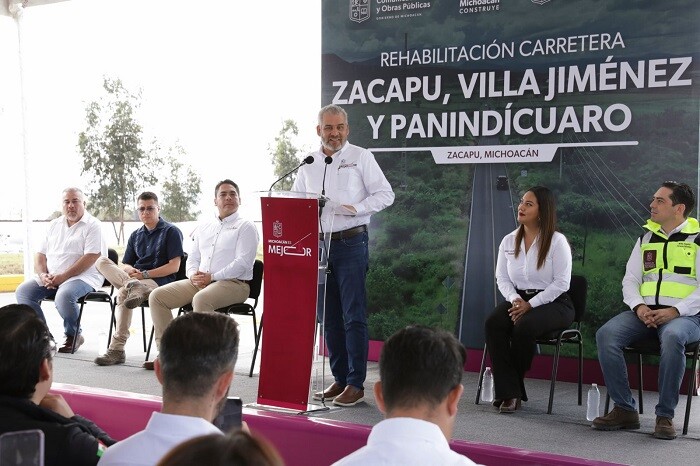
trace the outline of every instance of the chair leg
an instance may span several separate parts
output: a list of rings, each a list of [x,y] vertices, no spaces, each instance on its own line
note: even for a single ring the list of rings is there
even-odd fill
[[[698,356],[700,351],[700,347],[696,348],[691,366],[691,372],[689,376],[688,390],[686,406],[683,430],[683,435],[687,435],[692,399],[695,388],[696,375],[698,370]]]
[[[638,353],[638,376],[639,386],[638,390],[639,404],[639,414],[643,414],[643,384],[642,361],[642,355]]]
[[[487,348],[485,344],[482,353],[482,357],[478,382],[475,404],[479,404],[482,389],[483,377],[485,370],[486,357],[487,353]]]
[[[551,378],[550,387],[550,393],[547,414],[552,414],[552,410],[554,393],[556,381],[556,378],[558,370],[558,366],[561,343],[559,343],[556,347],[554,360],[553,362]]]
[[[578,343],[579,354],[578,363],[578,405],[581,406],[582,404],[582,389],[583,367],[583,363],[582,350],[583,344],[581,340]]]
[[[604,411],[604,416],[608,414],[610,401],[610,396],[608,392],[606,395],[606,399]]]
[[[150,353],[153,340],[154,332],[154,326],[152,326],[152,327],[148,344],[147,348],[146,353],[145,361],[148,361]]]
[[[109,345],[111,341],[113,330],[113,328],[116,333],[116,321],[115,312],[116,302],[112,305],[111,312],[111,316],[108,335],[107,342],[108,347],[107,350],[109,349]]]
[[[79,336],[80,336],[80,326],[83,310],[84,304],[85,306],[85,301],[83,300],[80,306],[79,315],[77,321],[76,329],[76,333],[74,337],[72,346],[71,350],[71,354],[74,354],[76,348],[75,347],[77,341]]]
[[[263,329],[263,322],[264,314],[260,320],[260,326],[257,332],[255,339],[255,344],[253,356],[249,373],[249,377],[252,377],[257,354],[258,353],[259,345]]]
[[[147,350],[146,335],[146,330],[145,313],[145,309],[143,305],[141,307],[142,327],[142,334],[143,346],[145,352]]]

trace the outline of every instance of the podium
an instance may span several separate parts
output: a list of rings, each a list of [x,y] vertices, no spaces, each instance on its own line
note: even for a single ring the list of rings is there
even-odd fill
[[[258,405],[303,411],[307,410],[309,396],[316,327],[316,312],[319,296],[324,289],[333,217],[333,209],[328,206],[319,210],[319,204],[326,204],[326,199],[316,194],[285,191],[260,193],[262,221],[263,253],[265,266],[264,311],[265,326],[263,331],[259,383],[257,401]]]

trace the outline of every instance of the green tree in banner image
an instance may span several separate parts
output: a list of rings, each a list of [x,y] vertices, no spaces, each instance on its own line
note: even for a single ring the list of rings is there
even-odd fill
[[[185,151],[179,144],[170,149],[170,154],[165,160],[170,169],[169,177],[163,182],[161,209],[161,214],[166,220],[174,222],[191,221],[196,219],[200,212],[194,210],[201,194],[201,177],[190,165],[186,165],[180,161],[185,160],[187,155]]]
[[[92,213],[101,219],[119,223],[119,229],[114,228],[118,243],[124,243],[124,222],[127,206],[131,206],[141,187],[157,184],[156,170],[160,162],[156,155],[144,150],[142,140],[142,128],[134,115],[140,105],[141,93],[140,89],[134,93],[124,87],[120,79],[103,78],[104,95],[97,100],[89,103],[86,108],[86,127],[79,135],[78,147],[83,159],[82,173],[91,175],[89,198]]]
[[[298,128],[296,122],[288,119],[284,121],[282,128],[275,140],[275,144],[268,149],[271,157],[271,162],[274,166],[274,174],[277,179],[292,170],[300,163],[297,156],[299,149],[295,147],[292,138],[298,136]],[[276,184],[275,189],[283,191],[291,189],[294,182],[296,174],[293,174]]]

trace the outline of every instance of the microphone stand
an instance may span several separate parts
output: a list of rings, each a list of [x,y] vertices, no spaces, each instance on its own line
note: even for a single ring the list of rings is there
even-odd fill
[[[268,192],[271,192],[273,187],[279,182],[281,181],[291,174],[300,169],[303,165],[308,164],[312,164],[314,161],[314,157],[310,155],[309,155],[297,166],[293,169],[285,174],[274,182],[272,184],[268,190]],[[324,174],[324,180],[325,178],[325,172]]]

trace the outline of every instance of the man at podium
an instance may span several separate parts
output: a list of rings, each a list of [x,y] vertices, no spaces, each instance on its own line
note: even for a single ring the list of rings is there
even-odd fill
[[[334,404],[340,406],[353,406],[363,400],[368,348],[367,308],[365,280],[368,268],[368,227],[371,215],[391,205],[394,200],[393,190],[371,152],[348,142],[349,126],[347,114],[340,106],[328,105],[319,110],[317,132],[322,141],[319,150],[311,153],[317,163],[306,164],[301,167],[292,190],[321,194],[333,201],[334,216],[328,262],[329,273],[326,288],[324,335],[335,382],[323,391],[313,394],[315,400],[332,399]],[[323,321],[324,317],[319,310],[318,321]]]

